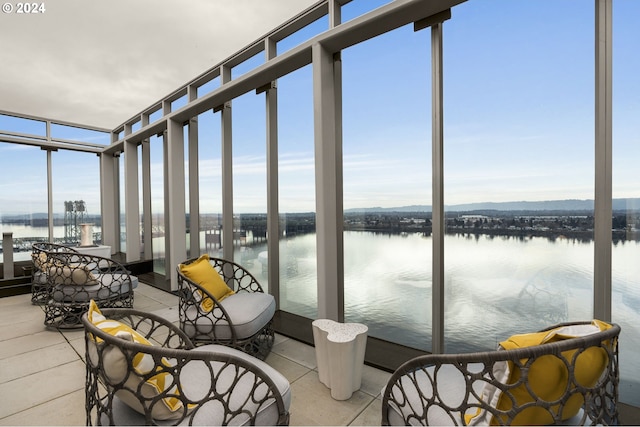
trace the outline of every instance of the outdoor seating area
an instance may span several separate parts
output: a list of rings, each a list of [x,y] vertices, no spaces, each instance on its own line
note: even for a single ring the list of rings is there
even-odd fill
[[[0,425],[86,425],[85,391],[86,361],[85,352],[85,333],[83,329],[62,329],[46,328],[42,323],[43,307],[31,304],[29,294],[0,298],[0,362],[2,367],[0,374]],[[365,365],[363,369],[362,384],[349,400],[338,401],[331,398],[331,390],[319,381],[314,347],[275,333],[273,346],[264,363],[282,375],[290,385],[291,402],[289,407],[290,425],[380,425],[380,392],[391,374]],[[151,317],[158,317],[179,326],[178,297],[141,282],[136,290],[134,309],[145,312]],[[177,421],[163,421],[171,424]]]

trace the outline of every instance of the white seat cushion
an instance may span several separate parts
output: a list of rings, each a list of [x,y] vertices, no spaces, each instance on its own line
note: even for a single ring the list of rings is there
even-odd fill
[[[98,301],[113,297],[114,293],[124,294],[129,292],[131,286],[134,290],[138,285],[138,278],[130,275],[131,281],[127,280],[122,272],[114,274],[104,274],[100,276],[103,283],[111,285],[107,286],[99,284],[82,285],[64,284],[56,285],[52,294],[53,300],[57,302],[88,302],[92,299]]]
[[[227,312],[236,329],[237,339],[243,339],[248,338],[254,335],[262,329],[273,317],[275,313],[275,299],[272,295],[260,292],[239,292],[225,298],[220,304]],[[197,320],[197,329],[198,334],[210,334],[213,328],[215,328],[215,335],[218,339],[225,340],[231,339],[231,333],[228,324],[225,320],[221,320],[214,325],[214,316],[201,317]],[[188,319],[192,320],[198,316],[197,307],[193,306],[187,310],[186,315]],[[192,322],[185,325],[185,333],[190,336],[196,335]],[[213,311],[221,311],[216,306]]]
[[[233,348],[220,345],[209,344],[190,351],[197,352],[212,352],[231,355],[249,361],[260,369],[271,379],[282,396],[285,409],[289,410],[291,402],[291,388],[287,379],[276,370],[264,362]],[[184,396],[193,400],[202,399],[204,393],[208,393],[211,377],[209,367],[196,360],[184,366],[180,376],[180,383]],[[213,402],[190,412],[194,416],[193,425],[223,425],[223,412],[219,404]],[[230,401],[230,406],[236,409],[247,400],[249,401],[244,408],[250,411],[257,409],[247,398],[253,387],[253,375],[245,375],[242,380],[235,384],[233,390]],[[145,425],[144,416],[130,408],[116,397],[113,404],[114,412],[114,420],[117,425]],[[259,410],[256,420],[256,425],[275,425],[278,420],[278,411],[275,399]],[[216,390],[221,391],[227,389],[235,379],[235,369],[226,368],[216,384]],[[245,425],[250,422],[246,413],[230,421],[229,425]],[[176,420],[160,421],[155,420],[160,424],[170,424]],[[189,424],[189,417],[180,424],[185,425]],[[108,420],[104,419],[102,424],[107,424]],[[221,367],[220,362],[213,362]],[[214,367],[214,372],[220,371]]]

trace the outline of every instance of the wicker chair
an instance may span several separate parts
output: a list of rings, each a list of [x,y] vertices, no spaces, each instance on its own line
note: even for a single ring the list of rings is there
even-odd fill
[[[63,328],[82,328],[81,316],[87,310],[92,299],[102,308],[133,308],[134,291],[138,283],[137,277],[131,276],[128,270],[121,264],[111,259],[98,256],[78,253],[61,253],[48,253],[51,261],[47,274],[48,284],[48,297],[44,306],[45,314],[44,324],[48,327]]]
[[[32,283],[32,295],[31,300],[32,304],[42,305],[46,303],[49,297],[47,273],[50,265],[49,253],[67,252],[76,253],[77,251],[70,247],[58,244],[47,242],[39,242],[32,245],[32,260],[33,264]]]
[[[273,346],[274,336],[272,321],[275,311],[275,298],[265,292],[255,277],[248,271],[237,263],[219,258],[210,258],[210,263],[228,286],[236,293],[221,301],[201,286],[184,275],[177,266],[179,290],[179,307],[180,327],[196,345],[209,344],[213,343],[226,345],[243,351],[260,359],[264,360]],[[202,310],[200,306],[201,299],[200,295],[207,295],[214,303],[214,309],[209,312]],[[194,258],[183,263],[183,265],[189,265],[198,259]]]
[[[131,425],[169,424],[208,425],[288,425],[291,396],[290,385],[286,378],[264,362],[235,349],[213,344],[195,348],[189,339],[177,326],[156,315],[129,309],[103,309],[101,315],[128,325],[153,345],[147,345],[125,338],[119,333],[115,336],[104,330],[100,323],[94,324],[87,313],[81,318],[85,328],[86,362],[86,424]]]
[[[609,425],[618,423],[617,409],[619,376],[618,359],[618,338],[621,328],[613,323],[609,329],[587,335],[521,348],[465,354],[447,354],[419,356],[405,363],[394,372],[383,391],[382,410],[382,425],[503,425],[532,424]],[[585,325],[589,322],[562,323],[541,333],[560,327]]]

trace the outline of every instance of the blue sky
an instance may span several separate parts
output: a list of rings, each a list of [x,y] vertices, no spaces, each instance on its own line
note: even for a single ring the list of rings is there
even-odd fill
[[[556,199],[592,199],[594,189],[594,8],[592,0],[472,0],[455,8],[444,26],[445,136],[445,204]],[[431,132],[430,29],[415,33],[411,25],[343,51],[344,127],[344,208],[380,206],[431,205]],[[614,197],[640,197],[640,186],[635,167],[640,157],[640,83],[636,76],[639,68],[640,34],[633,18],[640,15],[640,2],[629,0],[614,1]],[[281,211],[314,211],[313,112],[310,66],[282,78],[278,83],[279,110],[280,190]],[[264,97],[250,93],[233,101],[235,196],[235,212],[266,212]],[[38,212],[47,208],[41,196],[46,180],[45,151],[0,143],[0,214],[22,211]],[[90,212],[97,213],[97,157],[92,155],[86,160],[54,152],[54,211],[62,211],[61,199],[85,199]],[[206,212],[220,210],[219,116],[209,112],[200,117],[201,175],[201,211]],[[154,210],[162,207],[160,149],[154,152],[153,182]],[[344,10],[344,20],[386,1],[354,1]],[[296,37],[305,38],[327,26],[323,20]],[[71,170],[83,183],[63,177]],[[13,127],[0,117],[0,128]],[[286,49],[288,40],[278,48]]]

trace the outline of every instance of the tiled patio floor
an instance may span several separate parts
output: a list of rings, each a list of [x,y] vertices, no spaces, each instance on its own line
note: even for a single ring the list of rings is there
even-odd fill
[[[60,332],[46,329],[43,324],[44,314],[41,308],[31,304],[29,294],[0,299],[0,425],[85,425],[84,396],[84,343],[82,330]],[[364,366],[362,386],[348,401],[336,401],[331,398],[329,389],[319,382],[314,348],[283,336],[276,336],[276,343],[266,361],[288,378],[292,386],[291,425],[380,425],[380,414],[381,408],[380,391],[391,374]],[[135,293],[135,309],[153,312],[173,321],[177,321],[177,300],[175,296],[141,283]]]

